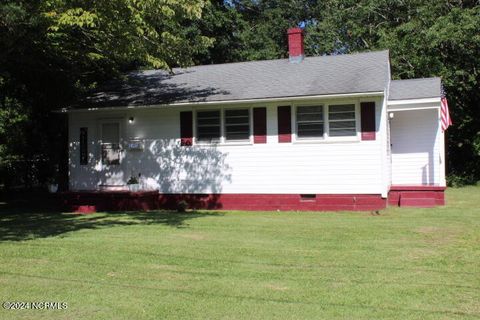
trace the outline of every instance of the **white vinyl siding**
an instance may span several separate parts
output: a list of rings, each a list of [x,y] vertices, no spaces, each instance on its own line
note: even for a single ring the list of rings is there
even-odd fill
[[[180,111],[194,111],[194,124],[198,123],[196,116],[203,111],[213,111],[209,109],[180,107],[149,110],[145,109],[131,110],[123,114],[124,120],[123,140],[136,139],[142,141],[146,147],[141,151],[124,150],[121,171],[112,171],[112,175],[126,182],[131,175],[141,173],[147,187],[167,193],[292,194],[380,194],[383,189],[381,175],[381,152],[382,146],[380,140],[364,142],[355,140],[336,142],[323,141],[307,143],[278,143],[277,112],[278,103],[262,104],[236,108],[228,107],[221,108],[221,137],[226,130],[225,111],[230,110],[250,109],[254,107],[267,107],[267,144],[240,143],[196,144],[190,147],[180,146]],[[107,111],[70,114],[70,186],[72,190],[96,189],[98,176],[98,151],[95,127],[97,119],[110,117]],[[90,155],[89,165],[78,166],[78,131],[80,127],[89,127]],[[324,106],[329,104],[312,101],[311,106]],[[376,99],[377,110],[382,108],[382,99]],[[128,124],[128,119],[132,115],[135,119],[134,124]],[[296,109],[292,108],[292,119],[296,118]],[[251,137],[252,117],[249,112],[250,132]],[[376,121],[381,121],[378,113]],[[194,131],[198,130],[195,124]]]

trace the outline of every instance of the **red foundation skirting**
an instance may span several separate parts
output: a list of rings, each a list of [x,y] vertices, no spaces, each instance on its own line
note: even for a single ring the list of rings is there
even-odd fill
[[[64,208],[67,210],[82,213],[90,213],[98,211],[123,211],[140,210],[144,211],[158,209],[158,191],[144,191],[140,192],[118,191],[81,191],[77,192],[65,192],[60,194]]]
[[[156,191],[140,192],[133,193],[126,191],[111,191],[107,192],[66,192],[61,195],[64,206],[68,210],[85,213],[95,211],[153,210],[158,209],[177,209],[179,201],[185,201],[188,207],[194,209],[210,209],[260,211],[273,211],[277,210],[286,211],[365,211],[385,209],[387,201],[378,194],[369,195],[361,194],[329,195],[322,194],[301,196],[300,194],[160,194]]]
[[[392,186],[389,193],[388,198],[388,202],[389,206],[412,207],[430,207],[441,206],[445,205],[445,201],[444,192],[447,187],[433,186]]]
[[[183,200],[187,202],[191,208],[198,209],[213,209],[236,210],[259,211],[270,211],[274,210],[289,211],[338,211],[342,210],[355,211],[378,210],[386,207],[386,199],[382,199],[380,195],[315,195],[315,198],[303,198],[298,194],[210,194],[200,195],[160,194],[160,206],[165,208],[174,209],[179,201]]]
[[[368,195],[362,194],[329,195],[321,194],[312,195],[288,194],[160,194],[156,191],[129,192],[125,191],[92,191],[90,192],[65,192],[60,195],[66,210],[82,213],[89,213],[97,211],[121,211],[136,210],[177,209],[179,202],[184,201],[190,209],[266,211],[362,211],[379,210],[385,208],[387,204],[387,199],[383,199],[379,194]],[[431,186],[392,186],[388,196],[388,205],[404,207],[431,207],[445,205],[444,193],[445,187]]]

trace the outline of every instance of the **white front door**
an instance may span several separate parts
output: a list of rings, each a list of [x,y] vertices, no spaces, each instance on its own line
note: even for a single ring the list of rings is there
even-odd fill
[[[100,121],[100,155],[101,167],[99,181],[99,186],[102,188],[121,188],[125,184],[124,179],[124,175],[122,163],[123,155],[121,132],[122,132],[122,124],[120,120],[104,120]]]

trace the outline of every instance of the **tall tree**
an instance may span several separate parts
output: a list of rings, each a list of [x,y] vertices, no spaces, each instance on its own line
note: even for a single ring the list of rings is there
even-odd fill
[[[103,80],[119,75],[121,71],[142,67],[167,69],[173,66],[183,66],[192,64],[195,55],[210,45],[212,40],[202,35],[186,32],[184,26],[192,25],[201,18],[202,11],[207,4],[206,0],[145,0],[87,1],[65,0],[8,0],[0,3],[0,95],[0,180],[0,184],[8,182],[8,177],[17,176],[16,166],[29,162],[30,171],[25,174],[25,182],[33,179],[33,169],[38,168],[41,159],[53,160],[61,149],[53,142],[59,139],[57,127],[51,125],[53,116],[51,111],[62,107]]]

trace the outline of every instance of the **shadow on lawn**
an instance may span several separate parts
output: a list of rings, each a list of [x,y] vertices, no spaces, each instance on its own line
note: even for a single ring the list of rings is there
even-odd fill
[[[180,228],[188,227],[188,220],[210,216],[215,216],[224,215],[221,213],[180,213],[172,211],[128,212],[123,212],[101,213],[90,215],[81,215],[63,212],[46,208],[32,208],[28,206],[16,204],[0,203],[0,241],[18,241],[57,236],[65,233],[88,229],[93,230],[118,226],[141,225],[152,225],[157,224]]]

